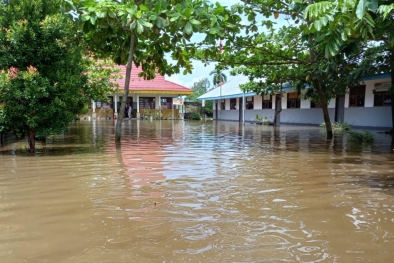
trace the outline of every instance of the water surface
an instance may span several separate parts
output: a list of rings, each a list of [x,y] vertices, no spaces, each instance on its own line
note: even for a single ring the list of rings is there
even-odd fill
[[[114,123],[110,121],[81,121],[72,125],[63,135],[51,136],[46,144],[37,143],[37,154],[30,156],[25,152],[26,142],[9,142],[0,149],[0,262],[391,262],[394,255],[394,162],[393,145],[391,136],[373,131],[376,141],[371,147],[347,143],[346,135],[337,133],[332,141],[325,140],[325,135],[319,127],[281,126],[277,128],[247,124],[243,127],[231,122],[125,121],[121,147],[114,147]]]

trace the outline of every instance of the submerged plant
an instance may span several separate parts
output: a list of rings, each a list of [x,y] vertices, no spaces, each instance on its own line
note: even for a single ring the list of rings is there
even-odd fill
[[[349,131],[350,129],[350,125],[346,123],[334,122],[330,125],[332,125],[332,129],[334,130],[338,130]],[[321,127],[325,128],[325,123],[321,123],[323,124],[320,124],[320,128]]]
[[[349,131],[349,137],[348,137],[351,142],[367,144],[369,144],[373,143],[374,139],[373,135],[368,131],[363,132]]]

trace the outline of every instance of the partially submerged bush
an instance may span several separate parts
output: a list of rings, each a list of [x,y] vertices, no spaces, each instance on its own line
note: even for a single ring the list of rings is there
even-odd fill
[[[346,123],[334,122],[332,122],[331,125],[332,125],[332,129],[334,130],[338,130],[349,131],[350,129],[350,125]],[[321,127],[325,128],[325,123],[320,124],[320,128]]]
[[[373,135],[368,131],[363,132],[349,131],[349,137],[348,137],[351,142],[367,144],[369,144],[373,143],[374,139]]]

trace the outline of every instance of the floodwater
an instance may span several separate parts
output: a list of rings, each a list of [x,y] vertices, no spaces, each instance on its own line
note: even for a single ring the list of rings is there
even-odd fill
[[[332,141],[326,141],[324,132],[318,127],[282,126],[277,128],[247,124],[243,127],[231,122],[136,121],[125,121],[121,147],[114,147],[114,121],[82,121],[74,124],[62,135],[49,137],[46,144],[37,143],[37,153],[31,157],[25,152],[26,142],[9,142],[0,149],[0,262],[261,262],[394,262],[394,147],[390,135],[372,131],[376,139],[372,147],[350,144],[343,133],[337,133]]]

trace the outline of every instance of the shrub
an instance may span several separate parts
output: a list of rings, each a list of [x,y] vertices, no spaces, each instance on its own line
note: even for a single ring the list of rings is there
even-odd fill
[[[356,143],[360,143],[369,144],[373,143],[374,139],[373,135],[368,131],[363,132],[349,131],[349,140]]]
[[[201,116],[199,112],[193,112],[192,114],[191,112],[190,119],[193,120],[201,120]]]
[[[332,129],[334,130],[338,130],[349,131],[350,129],[350,125],[346,123],[334,122],[332,122],[331,125],[332,125]],[[325,128],[325,123],[320,124],[320,128],[321,127]]]

